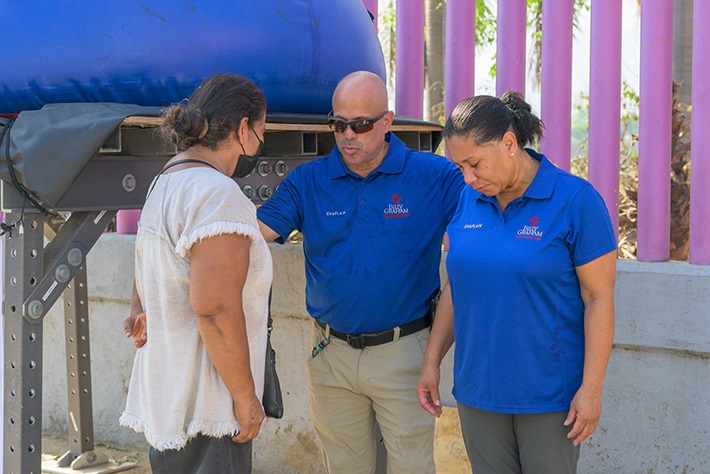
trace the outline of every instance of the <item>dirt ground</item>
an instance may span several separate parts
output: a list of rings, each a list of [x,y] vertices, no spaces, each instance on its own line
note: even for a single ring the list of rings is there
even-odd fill
[[[457,410],[454,408],[444,408],[444,412],[441,418],[437,420],[435,439],[435,457],[438,474],[472,474],[462,439]],[[96,451],[105,454],[111,459],[119,463],[126,462],[136,462],[139,466],[133,470],[123,471],[129,474],[150,474],[147,451],[126,450],[107,445],[97,444]],[[63,454],[67,448],[67,441],[66,437],[46,433],[43,437],[43,460],[51,460]]]
[[[460,424],[457,409],[444,407],[442,416],[438,419],[436,424],[434,453],[437,470],[437,474],[470,474],[472,473],[462,437]]]
[[[148,454],[147,450],[127,450],[102,444],[97,444],[94,451],[107,455],[109,459],[117,463],[132,462],[137,463],[138,466],[132,470],[122,471],[128,474],[151,474],[148,458]],[[67,437],[61,436],[45,432],[42,441],[42,457],[43,461],[47,461],[55,459],[64,454],[67,450]]]

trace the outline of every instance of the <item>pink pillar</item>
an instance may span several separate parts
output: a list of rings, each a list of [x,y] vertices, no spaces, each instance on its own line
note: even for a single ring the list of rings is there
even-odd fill
[[[545,125],[545,135],[541,144],[541,150],[547,157],[565,171],[570,169],[571,140],[571,92],[573,8],[574,0],[559,0],[554,2],[548,1],[542,2],[542,88],[541,115]]]
[[[498,0],[497,27],[498,32],[496,62],[496,93],[499,97],[508,90],[513,90],[525,95],[526,41],[526,0]]]
[[[694,264],[710,264],[710,184],[710,157],[707,153],[710,142],[710,89],[707,78],[710,72],[710,5],[707,1],[694,0],[693,55],[693,86],[692,93],[693,115],[693,128],[696,132],[693,136],[691,154],[692,172],[691,176],[690,239],[690,262]]]
[[[378,0],[362,0],[363,3],[367,9],[371,12],[375,19],[374,24],[376,29],[377,29],[378,7]]]
[[[117,212],[116,220],[117,228],[117,233],[122,234],[137,234],[137,225],[140,217],[141,211],[139,210],[123,210]]]
[[[604,199],[611,218],[613,227],[618,237],[619,203],[620,109],[621,81],[621,47],[622,3],[618,0],[595,0],[591,6],[591,39],[590,84],[589,163],[589,179]]]
[[[0,363],[2,363],[3,369],[0,373],[0,387],[5,387],[4,382],[4,325],[4,317],[0,322]],[[0,236],[0,280],[4,282],[4,238]],[[4,302],[5,295],[2,283],[0,283],[0,296]],[[4,402],[0,407],[0,418],[4,420]],[[3,432],[0,432],[0,443],[4,446]],[[0,222],[4,222],[4,213],[0,213]],[[0,452],[0,465],[3,465],[3,454]]]
[[[641,9],[641,49],[639,143],[638,242],[637,257],[639,261],[664,261],[670,258],[670,172],[671,150],[673,4],[666,0],[644,0]],[[695,123],[693,129],[700,130]],[[693,143],[693,148],[697,149],[697,143]],[[702,86],[702,79],[698,85]]]
[[[445,89],[445,113],[447,117],[460,101],[472,96],[474,92],[474,59],[475,37],[475,1],[469,0],[447,0],[446,7],[446,28]]]
[[[424,4],[422,0],[397,1],[396,10],[396,59],[395,78],[396,82],[395,105],[397,113],[419,119],[423,119],[424,62]]]

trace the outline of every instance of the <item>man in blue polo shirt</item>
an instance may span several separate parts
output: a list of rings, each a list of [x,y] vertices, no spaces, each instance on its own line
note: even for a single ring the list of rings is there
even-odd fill
[[[433,447],[434,419],[420,408],[415,391],[431,323],[430,302],[439,289],[439,266],[443,234],[454,213],[464,184],[460,171],[444,157],[409,149],[389,131],[394,115],[388,108],[386,85],[376,74],[360,71],[346,76],[335,90],[329,122],[338,146],[328,156],[297,167],[281,184],[274,196],[257,210],[264,238],[283,243],[294,229],[302,232],[306,266],[306,308],[314,320],[312,356],[307,365],[311,396],[311,418],[322,442],[326,470],[331,473],[374,472],[376,450],[375,421],[380,425],[388,454],[388,473],[434,473]]]

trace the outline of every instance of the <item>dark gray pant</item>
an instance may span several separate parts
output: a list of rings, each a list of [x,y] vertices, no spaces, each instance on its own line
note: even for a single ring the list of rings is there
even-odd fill
[[[566,437],[571,428],[563,425],[567,412],[516,415],[497,413],[480,410],[459,403],[458,408],[464,440],[473,472],[477,474],[572,474],[576,473],[580,447],[575,447],[572,440]]]
[[[151,447],[149,453],[150,466],[153,474],[250,474],[252,469],[252,442],[242,443],[236,443],[232,441],[230,436],[219,438],[213,438],[202,435],[198,435],[189,440],[185,447],[179,450],[169,450],[159,451]]]

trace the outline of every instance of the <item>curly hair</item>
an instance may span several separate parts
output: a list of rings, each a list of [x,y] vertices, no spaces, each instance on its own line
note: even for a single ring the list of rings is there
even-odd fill
[[[237,129],[242,119],[246,116],[251,123],[264,119],[266,112],[266,100],[262,91],[250,80],[235,74],[223,73],[211,77],[203,82],[193,93],[189,99],[170,105],[162,111],[163,121],[159,134],[167,141],[175,145],[180,152],[198,144],[213,149],[233,131]]]

